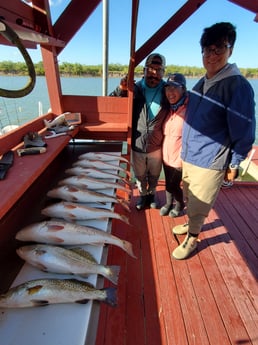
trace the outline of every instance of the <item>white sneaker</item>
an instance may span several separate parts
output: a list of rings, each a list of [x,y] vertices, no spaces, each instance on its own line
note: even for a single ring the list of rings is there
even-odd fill
[[[188,233],[184,240],[172,253],[172,255],[175,259],[180,260],[185,259],[196,249],[197,245],[197,237],[194,237],[192,236]]]
[[[186,224],[181,224],[176,226],[173,228],[172,229],[173,234],[180,235],[186,234],[188,231],[189,226],[188,223],[184,223]]]
[[[223,180],[221,187],[222,188],[231,188],[233,185],[233,181],[231,181]]]

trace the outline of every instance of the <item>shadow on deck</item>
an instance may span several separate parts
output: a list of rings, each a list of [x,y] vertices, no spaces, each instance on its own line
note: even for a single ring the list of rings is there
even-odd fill
[[[186,216],[173,219],[167,216],[161,217],[158,210],[147,210],[138,212],[135,208],[138,192],[134,190],[131,202],[130,227],[118,221],[113,222],[113,234],[132,242],[137,259],[130,258],[118,248],[109,247],[108,264],[121,264],[121,270],[118,291],[119,305],[115,310],[102,305],[101,310],[96,345],[188,345],[221,344],[225,345],[258,344],[257,280],[258,272],[257,260],[258,252],[257,234],[258,230],[258,186],[253,184],[235,184],[231,189],[221,190],[215,206],[211,211],[201,233],[197,252],[187,260],[178,261],[171,258],[171,253],[177,244],[171,232],[171,228],[186,221]],[[161,181],[158,190],[159,201],[162,206],[165,197],[164,182]],[[183,240],[184,236],[179,236],[179,241]]]

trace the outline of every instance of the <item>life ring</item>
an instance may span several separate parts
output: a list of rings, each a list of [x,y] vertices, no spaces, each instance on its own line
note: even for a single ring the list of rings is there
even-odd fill
[[[0,24],[1,22],[5,27],[5,31],[0,31],[0,32],[4,37],[18,48],[24,59],[26,63],[28,70],[29,76],[29,80],[27,84],[26,84],[24,88],[16,90],[8,90],[0,88],[0,96],[8,98],[16,98],[23,97],[30,93],[33,89],[35,85],[36,77],[36,75],[34,65],[26,49],[21,42],[21,41],[18,36],[13,29],[8,26],[4,21],[0,20]]]

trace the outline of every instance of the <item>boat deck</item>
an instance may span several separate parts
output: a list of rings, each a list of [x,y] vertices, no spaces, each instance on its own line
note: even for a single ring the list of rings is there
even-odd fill
[[[221,189],[215,205],[207,218],[201,233],[197,251],[188,260],[178,261],[171,258],[171,252],[178,245],[171,231],[171,227],[186,221],[186,216],[175,218],[161,217],[158,210],[148,209],[139,212],[134,208],[139,193],[134,189],[131,201],[130,227],[118,221],[113,222],[113,234],[132,242],[137,260],[123,254],[120,248],[109,247],[108,264],[120,264],[121,268],[118,290],[119,306],[114,309],[101,304],[98,331],[95,345],[183,345],[194,344],[199,345],[258,344],[258,291],[257,287],[258,269],[258,240],[258,185],[253,183],[235,183],[231,189]],[[157,195],[161,205],[165,200],[164,181],[160,181]],[[185,236],[178,236],[181,242]],[[121,208],[118,212],[125,212]]]

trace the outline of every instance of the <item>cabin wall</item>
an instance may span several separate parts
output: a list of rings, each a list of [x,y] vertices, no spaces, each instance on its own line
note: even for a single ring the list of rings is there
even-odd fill
[[[108,123],[128,123],[128,98],[97,96],[86,96],[64,95],[62,97],[63,111],[80,112],[82,116],[82,123],[101,123],[103,122]]]
[[[98,140],[114,140],[127,141],[128,143],[130,130],[129,98],[96,96],[84,96],[66,95],[62,97],[63,112],[67,111],[74,112],[80,112],[82,117],[82,121],[77,138],[93,139]]]

